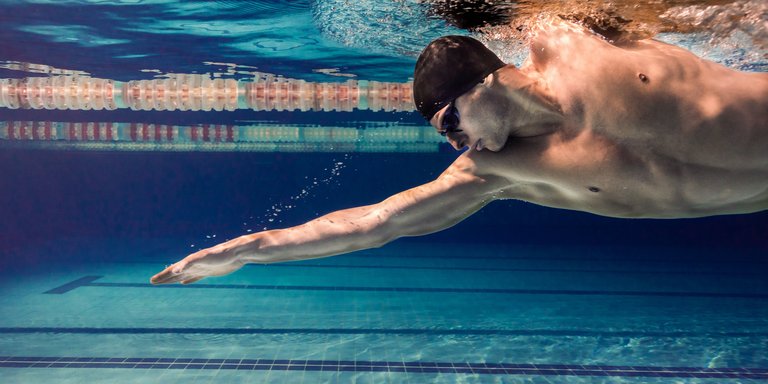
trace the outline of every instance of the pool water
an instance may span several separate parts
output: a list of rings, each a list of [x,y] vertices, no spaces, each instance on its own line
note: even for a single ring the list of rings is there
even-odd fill
[[[209,111],[0,109],[0,383],[74,382],[299,383],[758,383],[768,380],[768,213],[680,220],[622,220],[510,201],[496,202],[454,227],[433,235],[398,240],[383,247],[329,258],[271,265],[249,265],[233,274],[188,285],[151,286],[148,278],[189,253],[246,233],[295,225],[334,210],[377,202],[400,191],[432,180],[458,156],[414,111],[359,108],[351,112],[253,110]],[[179,73],[244,83],[265,73],[314,83],[403,84],[409,80],[419,49],[437,35],[471,33],[448,24],[419,1],[364,2],[346,7],[335,1],[48,1],[4,2],[0,18],[0,79],[54,76],[88,76],[120,82],[173,79]],[[765,70],[765,56],[747,26],[712,42],[704,33],[666,33],[659,37],[740,70]],[[515,43],[504,46],[490,33],[485,36],[511,62],[520,58]],[[119,135],[106,142],[98,127]],[[59,137],[41,137],[45,129],[62,132]],[[748,13],[756,2],[736,3]]]

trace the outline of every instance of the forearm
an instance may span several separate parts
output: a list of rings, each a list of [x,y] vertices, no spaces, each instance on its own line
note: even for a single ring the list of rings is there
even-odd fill
[[[272,230],[244,236],[236,240],[238,251],[246,262],[257,263],[268,263],[324,257],[381,246],[397,237],[393,232],[387,229],[386,220],[377,211],[377,205],[372,205],[337,211],[297,226],[283,229]]]

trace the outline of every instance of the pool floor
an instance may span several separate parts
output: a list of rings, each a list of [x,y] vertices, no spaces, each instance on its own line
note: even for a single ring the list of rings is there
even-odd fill
[[[234,274],[189,285],[152,286],[147,279],[183,254],[183,241],[172,239],[129,241],[114,239],[78,239],[20,251],[15,257],[56,259],[45,267],[16,267],[2,277],[0,288],[0,374],[3,383],[55,382],[314,383],[755,383],[768,381],[768,259],[750,250],[592,247],[546,247],[398,242],[382,248],[330,258],[274,265],[249,265]]]

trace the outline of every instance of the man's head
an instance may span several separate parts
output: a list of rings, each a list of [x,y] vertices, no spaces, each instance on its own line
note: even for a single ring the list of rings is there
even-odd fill
[[[446,36],[437,39],[430,43],[422,52],[417,61],[414,76],[414,99],[417,109],[427,121],[431,120],[434,115],[456,98],[473,88],[487,76],[505,65],[497,56],[480,42],[470,37],[464,36]]]
[[[510,137],[522,137],[537,136],[551,131],[553,125],[562,122],[562,114],[557,106],[537,84],[537,79],[511,65],[505,65],[497,56],[478,41],[465,36],[448,36],[437,39],[424,49],[417,62],[414,78],[414,100],[419,111],[455,149],[469,147],[478,151],[485,149],[493,152],[502,151]]]

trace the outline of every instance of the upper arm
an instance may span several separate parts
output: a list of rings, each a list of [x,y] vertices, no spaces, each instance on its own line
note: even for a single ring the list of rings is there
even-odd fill
[[[495,193],[503,188],[504,184],[502,179],[493,175],[479,175],[476,163],[465,153],[443,172],[436,180],[394,195],[376,205],[375,212],[385,218],[386,226],[393,237],[422,235],[448,228],[474,213],[495,198]]]

